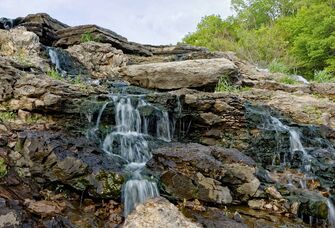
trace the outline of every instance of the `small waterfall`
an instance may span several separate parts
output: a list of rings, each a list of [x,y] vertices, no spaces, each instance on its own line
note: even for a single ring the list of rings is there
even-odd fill
[[[155,197],[159,195],[157,184],[148,176],[144,174],[146,162],[152,157],[149,144],[147,140],[153,137],[167,142],[171,141],[170,122],[168,112],[161,110],[146,102],[141,96],[121,94],[119,95],[113,95],[111,103],[114,103],[115,121],[115,125],[113,125],[110,133],[106,135],[102,143],[102,148],[108,155],[120,157],[127,162],[123,170],[128,179],[123,188],[124,212],[126,216],[139,204],[150,198]],[[100,109],[95,128],[98,129],[101,119],[102,114],[109,103],[105,103]]]
[[[335,207],[331,200],[329,198],[327,202],[328,208],[328,222],[330,226],[331,227],[335,227]]]
[[[311,161],[311,157],[307,152],[303,146],[301,142],[300,136],[298,132],[295,129],[285,125],[277,118],[271,116],[270,121],[270,125],[266,127],[268,128],[272,128],[276,130],[277,131],[288,131],[290,136],[290,155],[291,159],[292,159],[295,153],[298,152],[302,152],[303,158],[303,165],[304,171],[310,171],[311,165],[310,166]],[[284,162],[285,164],[286,160],[284,157]]]

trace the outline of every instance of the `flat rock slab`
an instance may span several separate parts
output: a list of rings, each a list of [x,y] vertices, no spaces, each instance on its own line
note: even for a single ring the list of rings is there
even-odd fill
[[[143,87],[153,89],[168,90],[172,90],[184,88],[204,88],[213,91],[221,76],[222,77],[237,74],[237,68],[234,63],[227,59],[223,58],[219,58],[215,59],[207,59],[191,60],[171,62],[134,65],[130,65],[121,69],[120,72],[121,76],[132,84]]]

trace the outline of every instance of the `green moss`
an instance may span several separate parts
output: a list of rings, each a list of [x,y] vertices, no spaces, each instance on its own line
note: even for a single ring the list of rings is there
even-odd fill
[[[5,162],[4,158],[0,157],[0,178],[4,177],[7,173],[7,166]]]
[[[11,111],[3,111],[5,112],[0,112],[0,120],[3,122],[8,121],[12,121],[16,119],[17,118],[17,114],[15,112]]]
[[[121,195],[122,184],[124,183],[124,177],[117,173],[111,173],[101,172],[97,177],[97,179],[103,182],[103,195],[107,196],[111,196],[117,198]]]

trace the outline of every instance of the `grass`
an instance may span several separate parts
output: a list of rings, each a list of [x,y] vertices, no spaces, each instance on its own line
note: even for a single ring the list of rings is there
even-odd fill
[[[285,75],[283,76],[278,79],[278,82],[285,84],[293,85],[295,84],[299,84],[299,82],[292,77],[288,75]]]
[[[80,38],[81,43],[89,42],[92,41],[99,42],[100,40],[99,38],[95,36],[91,33],[89,32],[84,32],[86,33],[82,34],[81,39]]]
[[[268,66],[269,71],[272,73],[281,73],[288,74],[290,71],[289,67],[287,67],[287,66],[276,59],[274,59]]]
[[[229,81],[226,76],[222,76],[219,80],[217,86],[216,84],[215,92],[234,92],[238,89],[237,88],[229,83]]]
[[[315,71],[314,76],[314,81],[320,83],[335,82],[335,77],[331,74],[325,70],[321,70],[323,71]]]
[[[56,70],[54,69],[52,69],[48,71],[47,74],[48,76],[56,80],[62,80],[64,79],[60,73]]]

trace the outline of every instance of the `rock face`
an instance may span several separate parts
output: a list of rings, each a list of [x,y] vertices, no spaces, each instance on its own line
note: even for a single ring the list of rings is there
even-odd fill
[[[116,75],[118,68],[126,65],[128,60],[126,56],[124,55],[122,51],[115,48],[110,44],[106,43],[99,43],[93,41],[87,42],[72,46],[67,49],[69,53],[83,64],[94,78],[101,78],[112,77]]]
[[[223,58],[218,59],[198,60],[190,60],[177,62],[145,64],[141,65],[132,65],[122,68],[120,73],[123,78],[135,85],[151,89],[170,90],[184,88],[204,88],[209,90],[213,90],[220,78],[225,75],[237,74],[237,69],[233,62]]]
[[[173,144],[168,147],[159,148],[153,152],[153,158],[147,164],[149,168],[159,174],[165,191],[175,197],[181,199],[188,199],[186,200],[198,199],[202,201],[220,204],[227,204],[231,203],[233,199],[232,194],[246,200],[253,196],[259,187],[260,183],[254,175],[256,169],[251,165],[255,165],[254,161],[237,150],[233,150],[216,147],[208,147],[197,144]]]
[[[137,206],[135,210],[128,216],[123,226],[125,228],[148,227],[156,228],[160,227],[175,228],[181,227],[190,228],[200,228],[201,226],[197,224],[192,222],[188,219],[182,215],[178,208],[163,198],[155,198],[149,200],[145,203]]]
[[[83,34],[90,34],[94,40],[104,43],[110,43],[114,47],[121,50],[127,54],[136,54],[145,56],[149,56],[153,54],[147,49],[147,48],[140,44],[132,42],[130,42],[125,38],[119,35],[112,31],[100,27],[95,25],[85,25],[81,26],[77,26],[62,29],[57,32],[59,39],[54,45],[58,47],[66,48],[70,46],[79,44],[82,42],[82,38]]]

